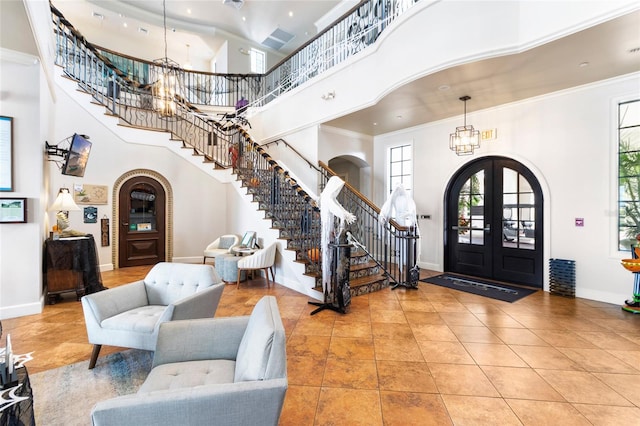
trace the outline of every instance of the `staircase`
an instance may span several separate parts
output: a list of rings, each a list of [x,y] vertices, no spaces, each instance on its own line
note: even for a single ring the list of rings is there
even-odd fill
[[[315,290],[321,290],[321,278],[320,256],[314,255],[320,247],[320,211],[314,199],[268,153],[263,146],[256,144],[242,126],[243,120],[217,120],[180,98],[176,98],[176,114],[170,118],[162,117],[152,109],[151,88],[131,80],[113,65],[62,18],[58,23],[57,34],[56,64],[63,68],[65,76],[77,83],[81,90],[92,97],[92,102],[106,107],[107,114],[117,117],[122,125],[145,130],[166,132],[186,150],[203,159],[202,164],[217,170],[232,171],[240,185],[257,205],[257,209],[264,212],[264,218],[271,220],[272,228],[278,232],[279,238],[286,241],[285,248],[295,253],[294,261],[304,265],[304,275],[315,278]],[[352,233],[367,250],[352,250],[350,281],[352,297],[386,288],[392,281],[396,285],[408,281],[408,275],[402,276],[415,263],[415,256],[405,257],[408,242],[416,238],[415,229],[403,227],[392,221],[384,225],[378,222],[379,209],[347,183],[337,199],[348,210],[358,217]],[[321,189],[335,173],[322,163],[318,169]]]

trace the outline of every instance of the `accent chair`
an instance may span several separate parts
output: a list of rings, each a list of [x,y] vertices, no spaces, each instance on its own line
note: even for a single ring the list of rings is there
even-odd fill
[[[167,321],[213,317],[217,308],[224,288],[224,284],[211,265],[204,265],[161,262],[154,266],[143,280],[138,281],[84,296],[81,300],[89,340],[94,346],[89,366],[89,370],[94,368],[102,345],[116,346],[154,351],[160,324]]]
[[[233,234],[226,234],[228,235],[223,235],[215,240],[206,247],[204,251],[203,260],[203,264],[205,263],[207,258],[215,258],[218,254],[231,253],[231,249],[236,246],[240,243],[240,236]]]
[[[237,286],[238,288],[241,280],[241,272],[245,270],[264,270],[265,274],[265,278],[267,282],[267,286],[270,287],[269,274],[268,274],[270,270],[275,283],[275,277],[273,269],[277,247],[276,242],[274,242],[264,248],[256,251],[252,254],[248,256],[240,258],[237,262]]]
[[[183,426],[220,425],[231,426],[262,425],[277,425],[282,409],[287,388],[286,342],[285,333],[275,296],[264,296],[257,303],[250,316],[243,316],[166,322],[161,324],[151,372],[136,394],[122,396],[99,402],[93,408],[91,415],[93,426],[144,426],[179,425]]]

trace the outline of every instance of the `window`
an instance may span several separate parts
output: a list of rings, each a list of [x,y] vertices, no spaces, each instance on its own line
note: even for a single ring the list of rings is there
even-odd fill
[[[618,104],[618,249],[624,251],[629,251],[631,243],[635,242],[635,237],[640,231],[640,100],[629,101]]]
[[[250,59],[251,63],[250,65],[252,73],[256,73],[261,74],[265,73],[266,65],[266,57],[265,52],[252,48],[248,51],[250,52]]]
[[[412,145],[402,145],[400,146],[390,148],[389,155],[389,173],[388,190],[390,194],[400,182],[409,193],[412,188]]]

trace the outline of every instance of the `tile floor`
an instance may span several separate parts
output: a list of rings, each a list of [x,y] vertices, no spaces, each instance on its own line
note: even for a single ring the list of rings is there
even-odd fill
[[[540,292],[511,304],[422,283],[417,290],[386,290],[352,299],[350,311],[345,315],[326,310],[312,316],[308,297],[277,285],[268,290],[263,279],[256,279],[242,285],[239,291],[233,284],[226,287],[216,316],[247,315],[262,295],[276,295],[288,338],[288,370],[289,386],[280,424],[285,425],[548,425],[599,425],[640,424],[640,317],[621,311],[619,306],[579,299],[571,299]],[[43,314],[2,321],[5,333],[11,333],[16,353],[34,351],[34,360],[27,365],[32,373],[88,359],[92,348],[87,342],[81,307],[72,296],[57,304],[45,307]],[[137,267],[102,273],[104,284],[110,287],[144,277],[148,267]],[[104,347],[101,356],[121,349]]]

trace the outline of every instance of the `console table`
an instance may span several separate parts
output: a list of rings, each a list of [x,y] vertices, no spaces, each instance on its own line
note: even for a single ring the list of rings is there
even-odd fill
[[[44,277],[44,283],[47,289],[47,297],[50,304],[54,304],[61,294],[67,292],[75,292],[78,300],[84,295],[104,290],[99,269],[98,260],[94,238],[91,234],[81,237],[72,237],[55,239],[49,239],[45,241],[43,269]]]

